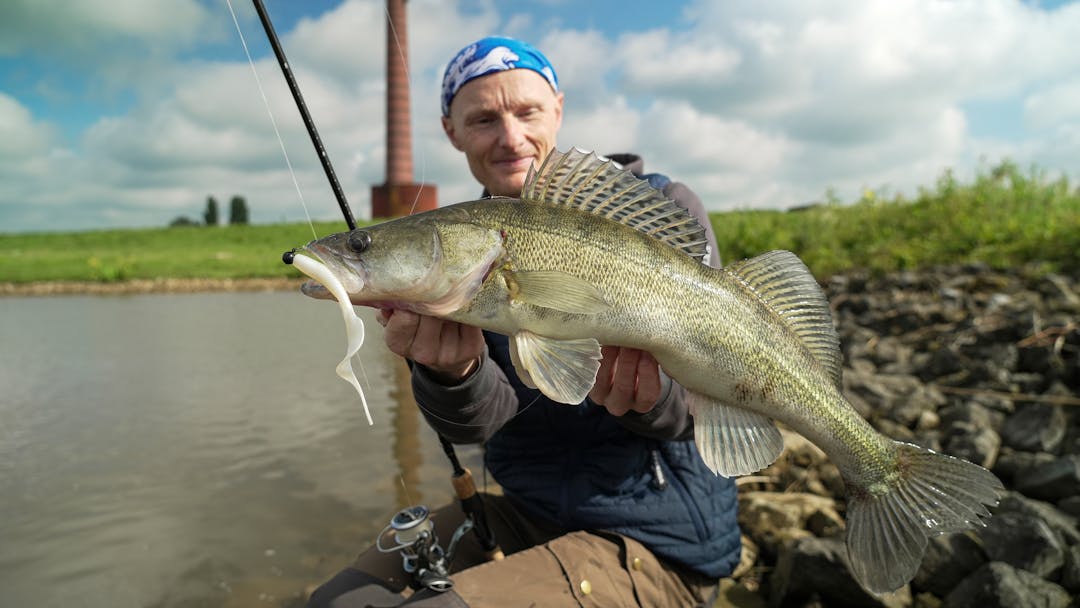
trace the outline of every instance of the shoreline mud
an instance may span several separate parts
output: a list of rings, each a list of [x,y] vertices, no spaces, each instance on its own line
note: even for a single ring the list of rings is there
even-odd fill
[[[245,292],[298,290],[304,279],[300,278],[275,277],[277,278],[247,278],[225,279],[197,278],[171,278],[139,279],[111,282],[79,281],[46,281],[23,283],[0,282],[0,296],[26,296],[30,297],[58,295],[118,295],[162,293],[167,294],[213,292]]]

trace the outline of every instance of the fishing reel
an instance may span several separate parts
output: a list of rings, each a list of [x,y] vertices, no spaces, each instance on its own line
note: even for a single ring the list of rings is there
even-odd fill
[[[412,587],[417,588],[427,588],[437,592],[444,592],[452,588],[453,584],[448,575],[449,567],[460,539],[474,526],[473,517],[467,517],[461,525],[456,529],[446,550],[441,547],[432,523],[429,509],[423,505],[416,505],[399,510],[379,534],[376,540],[376,547],[380,552],[387,553],[400,552],[403,560],[403,569],[413,577]],[[383,547],[383,538],[392,538],[396,544],[389,547]]]

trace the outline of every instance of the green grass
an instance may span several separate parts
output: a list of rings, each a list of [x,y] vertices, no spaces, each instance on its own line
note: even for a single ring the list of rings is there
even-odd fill
[[[1001,268],[1036,263],[1046,270],[1075,274],[1080,266],[1080,192],[1063,178],[1051,180],[1035,169],[1025,172],[1006,162],[982,172],[970,184],[959,183],[949,172],[909,201],[897,195],[888,200],[870,193],[848,205],[834,199],[802,211],[734,211],[710,215],[725,263],[775,249],[788,249],[800,255],[819,279],[852,268],[865,268],[875,273],[977,261]],[[312,229],[305,223],[271,225],[112,230],[69,233],[0,234],[0,282],[26,282],[46,280],[118,281],[141,278],[233,278],[298,276],[295,270],[281,263],[281,252],[312,240]],[[315,224],[319,237],[346,229],[343,222]]]
[[[971,184],[960,184],[949,172],[942,176],[933,188],[924,188],[912,201],[897,195],[888,200],[868,193],[860,200],[846,206],[834,200],[796,212],[750,211],[716,214],[711,218],[725,263],[758,254],[769,249],[786,249],[796,252],[819,278],[849,269],[863,268],[875,273],[918,269],[944,264],[983,262],[998,268],[1038,263],[1047,271],[1075,273],[1080,266],[1080,189],[1071,188],[1066,178],[1051,180],[1035,169],[1024,174],[1014,164],[1006,162],[980,173]]]
[[[86,231],[74,233],[45,233],[0,235],[0,282],[24,282],[48,280],[118,281],[145,278],[230,278],[298,276],[296,271],[282,263],[281,256],[284,251],[312,240],[312,228],[306,223],[291,224]],[[346,229],[344,222],[314,224],[319,236]]]

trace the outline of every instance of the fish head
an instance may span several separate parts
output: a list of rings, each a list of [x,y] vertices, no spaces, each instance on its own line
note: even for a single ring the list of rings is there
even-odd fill
[[[475,294],[501,256],[503,239],[501,232],[473,223],[466,212],[447,207],[438,210],[392,220],[378,224],[332,235],[311,242],[301,251],[322,262],[343,286],[353,304],[408,310],[439,317],[464,306]],[[326,286],[310,280],[302,288],[302,293],[317,298],[333,298]]]

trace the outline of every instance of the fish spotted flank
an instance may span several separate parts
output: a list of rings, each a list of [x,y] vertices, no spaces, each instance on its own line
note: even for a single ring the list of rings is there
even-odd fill
[[[983,467],[879,435],[850,405],[841,393],[841,354],[826,297],[806,266],[791,252],[775,251],[716,270],[701,263],[707,249],[704,231],[688,213],[641,180],[594,155],[577,151],[552,153],[526,181],[519,198],[498,197],[466,202],[314,241],[303,248],[339,278],[354,304],[406,309],[480,327],[509,336],[514,367],[521,379],[557,402],[579,404],[591,389],[599,364],[601,343],[650,351],[667,374],[686,388],[699,451],[708,468],[723,476],[745,475],[770,465],[784,449],[775,421],[783,422],[822,448],[841,471],[847,485],[849,562],[858,581],[870,591],[887,592],[903,586],[917,571],[929,536],[960,531],[981,524],[1004,487]],[[314,297],[329,297],[320,285],[309,282],[303,290]]]

